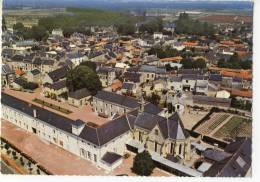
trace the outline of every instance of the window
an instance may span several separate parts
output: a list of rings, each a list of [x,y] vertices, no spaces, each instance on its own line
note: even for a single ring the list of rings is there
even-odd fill
[[[179,155],[183,154],[182,153],[182,145],[180,145],[179,148]]]
[[[53,133],[55,133],[55,129],[53,129]]]
[[[173,143],[171,143],[170,148],[170,152],[172,155],[173,151]]]
[[[186,80],[186,83],[188,83],[188,80]]]
[[[94,161],[97,162],[97,156],[98,155],[94,154]]]
[[[91,154],[88,150],[87,155],[88,153],[88,159],[92,160],[91,159]]]
[[[60,145],[63,146],[63,141],[60,141]]]
[[[155,135],[158,135],[158,129],[155,129]]]

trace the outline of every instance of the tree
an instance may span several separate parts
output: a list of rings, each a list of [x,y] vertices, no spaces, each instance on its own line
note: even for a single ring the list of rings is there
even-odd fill
[[[99,89],[100,91],[102,87],[102,86],[98,76],[97,75],[92,69],[87,66],[83,65],[80,65],[75,68],[71,70],[67,73],[67,85],[70,91],[74,91],[79,89],[86,88],[89,90],[92,95],[95,95]]]
[[[5,22],[5,17],[3,15],[2,20],[2,30],[3,32],[7,30],[6,21]]]
[[[135,32],[135,25],[133,23],[127,22],[129,23],[125,23],[118,25],[117,26],[117,32],[122,35],[133,35]]]
[[[24,39],[26,35],[27,31],[28,30],[24,27],[23,23],[19,22],[13,25],[13,30],[16,35],[20,38]]]
[[[160,96],[154,93],[153,92],[151,96],[146,98],[146,100],[147,100],[152,103],[156,105],[158,105],[160,101],[161,97],[160,99]]]
[[[151,156],[148,151],[144,151],[141,153],[137,154],[134,158],[134,160],[132,170],[135,173],[142,176],[148,176],[152,174],[153,170],[155,167],[152,159]]]
[[[88,61],[84,61],[86,62],[82,62],[80,65],[84,66],[88,66],[90,68],[94,71],[96,71],[96,64],[94,62]]]
[[[48,34],[46,29],[44,28],[46,27],[40,26],[32,26],[32,28],[30,30],[30,34],[31,38],[32,38],[38,41],[45,40],[48,38]]]

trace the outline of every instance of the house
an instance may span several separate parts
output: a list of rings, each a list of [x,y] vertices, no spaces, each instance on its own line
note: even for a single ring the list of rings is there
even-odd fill
[[[122,86],[121,91],[122,94],[131,95],[135,95],[137,91],[137,87],[135,83],[129,82],[124,82]]]
[[[139,107],[140,105],[138,100],[132,97],[122,95],[111,92],[105,91],[98,91],[98,92],[94,97],[93,95],[93,100],[92,104],[93,106],[93,110],[99,114],[99,115],[107,117],[111,117],[116,114],[122,115],[130,111]],[[147,112],[151,112],[157,114],[161,112],[163,110],[150,103],[146,103],[145,105],[145,109]]]
[[[197,76],[192,74],[186,74],[182,76],[182,80],[183,90],[186,91],[195,91],[196,82],[197,80]]]
[[[30,82],[39,83],[41,82],[41,73],[38,69],[34,69],[32,70],[28,72],[27,72],[26,76],[28,81]]]
[[[165,76],[166,72],[166,71],[165,67],[160,68],[160,67],[149,65],[142,65],[139,70],[139,71],[141,74],[141,82],[145,82],[154,81],[157,75],[158,76]]]
[[[183,89],[182,78],[183,77],[177,76],[171,76],[173,77],[169,77],[167,80],[167,88],[169,92],[177,93],[181,93]]]
[[[163,33],[161,32],[154,32],[153,37],[153,39],[163,39]]]
[[[124,81],[128,82],[139,83],[140,83],[141,79],[141,73],[139,73],[136,71],[131,72],[133,71],[128,71],[124,73],[123,76]]]
[[[176,51],[181,51],[186,48],[185,47],[181,42],[175,42],[172,46],[172,48],[178,50]]]
[[[73,92],[69,92],[68,95],[68,103],[77,107],[80,107],[87,104],[88,103],[90,98],[91,98],[91,95],[89,91],[85,88],[81,89],[80,89]]]
[[[203,95],[207,95],[208,89],[208,80],[202,80],[204,79],[200,80],[197,80],[196,85],[196,91],[195,89],[196,94]]]
[[[115,79],[116,78],[116,74],[114,68],[109,67],[105,66],[107,67],[99,67],[96,72],[97,72],[97,74],[101,82],[103,87],[106,87],[111,85]]]
[[[216,98],[224,98],[228,99],[230,96],[230,92],[229,92],[225,90],[220,90],[222,91],[218,91],[216,94]]]
[[[2,87],[8,86],[7,87],[15,80],[15,72],[6,64],[2,64],[1,80],[1,83]]]
[[[56,99],[62,94],[68,92],[68,89],[66,85],[66,80],[62,80],[55,82],[51,84],[49,83],[45,83],[43,88],[43,93],[46,97],[50,97],[51,98]]]
[[[45,74],[45,75],[42,82],[45,83],[53,84],[54,82],[58,82],[57,81],[66,79],[66,75],[70,68],[68,66],[64,66],[64,67],[59,68],[51,72]]]
[[[72,66],[73,68],[77,66],[81,63],[85,61],[87,61],[87,56],[86,56],[82,53],[78,51],[79,52],[71,53],[67,54],[67,57],[70,62],[71,60]]]
[[[11,83],[10,87],[16,90],[22,90],[27,83],[28,82],[24,79],[20,77],[18,78],[17,78]]]
[[[183,98],[179,97],[175,95],[172,100],[172,102],[171,102],[173,107],[173,111],[179,113],[177,114],[181,115],[183,114],[185,110],[185,106]]]
[[[62,29],[53,29],[51,34],[54,36],[59,36],[63,37],[63,33]]]

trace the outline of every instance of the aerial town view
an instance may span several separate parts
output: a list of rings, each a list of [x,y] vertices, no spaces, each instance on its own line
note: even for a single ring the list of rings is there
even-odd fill
[[[253,27],[253,1],[221,1],[117,0],[2,0],[1,83],[1,174],[40,175],[122,176],[207,177],[252,177],[252,103]]]

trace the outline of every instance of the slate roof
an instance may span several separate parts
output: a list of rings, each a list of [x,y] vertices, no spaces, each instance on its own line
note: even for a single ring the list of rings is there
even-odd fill
[[[20,77],[18,79],[17,77],[14,81],[14,83],[19,84],[17,85],[23,86],[27,84],[27,81]]]
[[[185,75],[183,74],[193,75],[191,74],[196,75],[200,75],[205,73],[205,71],[204,70],[190,69],[180,69],[178,72],[178,74],[182,74]]]
[[[125,96],[110,92],[106,91],[98,91],[98,93],[93,97],[95,97],[102,100],[114,103],[128,108],[137,108],[139,105],[137,100],[131,97]]]
[[[231,101],[231,99],[218,98],[205,96],[194,95],[193,98],[193,103],[196,104],[200,104],[211,105],[215,106],[230,107]]]
[[[117,118],[101,126],[96,128],[86,125],[82,126],[84,127],[78,137],[92,143],[97,146],[101,146],[111,141],[117,137],[127,132],[135,126],[133,125],[138,125],[146,128],[150,130],[158,123],[159,126],[165,138],[168,136],[173,139],[182,139],[184,135],[187,138],[185,131],[180,131],[180,129],[184,130],[183,126],[179,117],[177,113],[166,123],[166,118],[148,113],[140,113],[136,110],[130,113]],[[38,106],[29,103],[9,95],[2,93],[1,103],[5,105],[13,108],[20,111],[33,117],[33,110],[35,109],[37,114],[36,118],[53,126],[74,135],[72,132],[72,125],[77,126],[81,126],[85,123],[80,120],[72,120],[57,114]],[[178,132],[175,135],[174,132]]]
[[[183,123],[179,116],[177,112],[175,113],[170,117],[169,116],[168,123],[168,134],[169,138],[174,139],[184,139],[188,137],[189,137],[189,133],[184,129]]]
[[[141,74],[136,72],[125,72],[124,75],[125,80],[134,82],[135,83],[141,82],[140,81]]]
[[[58,90],[66,87],[66,80],[63,80],[55,82],[53,84],[49,84],[49,83],[44,84],[44,88],[45,87],[55,90]]]
[[[210,74],[209,79],[211,81],[222,81],[222,75],[218,74]]]
[[[156,66],[148,65],[143,65],[141,66],[139,71],[142,72],[147,72],[159,74],[165,74],[166,73],[166,69],[164,68],[160,68]]]
[[[128,124],[126,116],[125,115],[121,117],[119,117],[113,120],[102,125],[101,127],[97,128],[97,132],[100,146],[101,145],[103,145],[117,137],[129,131],[130,129],[129,124]]]
[[[122,158],[122,156],[118,154],[111,152],[106,152],[102,158],[100,159],[103,161],[110,165],[111,165],[117,161]]]
[[[41,73],[38,69],[34,69],[30,71],[33,75],[37,75]]]
[[[158,115],[156,115],[144,112],[142,112],[137,114],[134,119],[133,113],[128,114],[130,125],[133,125],[144,129],[150,131],[157,125],[158,125],[161,132],[164,138],[167,139],[167,138],[175,140],[182,140],[188,138],[189,136],[188,132],[185,130],[182,122],[178,114],[179,113],[176,113],[171,117],[167,119]]]
[[[90,96],[90,91],[89,93],[88,89],[84,88],[77,90],[73,92],[69,92],[68,97],[70,97],[76,99],[80,99]]]
[[[229,177],[244,177],[251,166],[252,158],[251,159],[252,151],[252,142],[251,138],[247,138],[243,137],[241,138],[237,138],[236,141],[231,143],[227,145],[224,151],[230,153],[232,153],[232,156],[218,162],[215,162],[209,169],[209,170],[204,173],[204,176]]]
[[[122,86],[122,89],[131,90],[134,88],[134,83],[124,82]]]
[[[60,68],[59,68],[53,71],[48,73],[49,77],[55,82],[63,78],[65,78],[67,73],[69,69],[67,66],[65,66]]]
[[[206,149],[206,150],[202,152],[202,154],[205,158],[213,161],[216,162],[223,160],[230,157],[232,154],[226,152],[213,149]]]
[[[20,111],[33,117],[33,110],[35,109],[37,114],[37,118],[55,127],[67,132],[71,133],[71,125],[74,121],[62,116],[47,110],[35,105],[31,104],[31,107],[28,102],[26,102],[2,92],[2,95],[1,100],[2,104],[6,105]]]
[[[169,78],[168,77],[169,81],[174,82],[182,82],[182,77],[180,76],[173,76]]]
[[[6,64],[2,64],[2,70],[1,74],[3,75],[14,74],[15,72]]]
[[[182,79],[185,80],[197,80],[197,75],[191,74],[184,74],[183,76],[182,74]]]
[[[99,67],[97,70],[98,75],[100,73],[104,74],[108,74],[110,72],[114,71],[114,69],[110,67],[105,66],[103,67]]]

